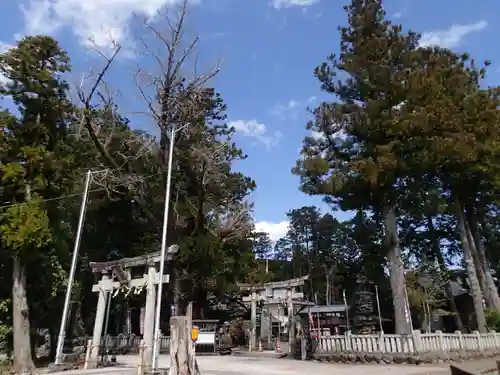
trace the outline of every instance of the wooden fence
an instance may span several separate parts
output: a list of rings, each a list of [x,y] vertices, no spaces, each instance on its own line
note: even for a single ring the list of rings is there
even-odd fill
[[[402,353],[406,354],[430,352],[445,352],[464,351],[468,352],[500,349],[500,333],[494,332],[484,333],[474,332],[469,334],[465,334],[458,332],[451,334],[438,331],[433,333],[423,333],[414,330],[413,334],[407,335],[382,334],[366,335],[355,335],[351,334],[328,336],[320,336],[318,350],[321,353],[336,353],[347,352],[370,353],[378,352],[381,353]]]

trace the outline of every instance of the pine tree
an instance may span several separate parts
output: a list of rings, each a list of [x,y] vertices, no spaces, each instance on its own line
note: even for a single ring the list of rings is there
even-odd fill
[[[486,72],[486,66],[478,68],[468,54],[456,54],[448,50],[435,47],[422,50],[420,63],[408,78],[409,94],[405,103],[401,110],[402,121],[419,136],[405,146],[411,166],[411,170],[418,176],[427,175],[427,178],[435,178],[440,182],[442,190],[449,196],[457,222],[457,229],[473,297],[478,329],[482,331],[486,330],[483,305],[483,294],[488,304],[496,308],[500,305],[500,300],[495,286],[478,237],[476,218],[478,198],[485,189],[495,189],[494,183],[498,164],[496,155],[498,150],[499,128],[498,94],[496,89],[484,90],[480,88],[480,83]]]
[[[406,164],[400,150],[405,141],[406,133],[402,123],[395,121],[398,108],[405,100],[407,88],[406,81],[417,54],[418,35],[412,32],[403,33],[401,26],[392,24],[386,19],[381,0],[354,0],[345,7],[348,17],[348,26],[340,28],[341,39],[339,56],[332,55],[314,71],[323,90],[337,97],[334,102],[321,104],[314,112],[315,118],[307,127],[323,137],[309,137],[304,140],[303,156],[294,172],[301,176],[303,191],[326,196],[327,200],[343,209],[370,209],[381,215],[385,233],[384,246],[389,264],[396,333],[409,333],[411,329],[405,314],[405,290],[404,267],[397,229],[397,191],[395,187],[399,178],[405,175]]]

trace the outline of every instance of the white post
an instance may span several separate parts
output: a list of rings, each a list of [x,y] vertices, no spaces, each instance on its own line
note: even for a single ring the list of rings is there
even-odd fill
[[[86,175],[85,185],[81,203],[80,212],[72,259],[71,267],[69,275],[63,311],[61,321],[60,328],[56,350],[55,364],[57,365],[61,363],[65,337],[66,326],[68,318],[69,309],[72,292],[72,286],[75,274],[83,229],[86,210],[88,196],[91,179],[91,171],[89,170]]]
[[[173,161],[173,157],[175,138],[175,134],[177,130],[175,125],[172,125],[170,129],[170,139],[167,177],[164,208],[164,213],[162,233],[161,253],[160,260],[160,268],[159,275],[160,281],[158,285],[157,296],[155,320],[154,331],[153,356],[152,369],[156,369],[158,364],[160,337],[160,320],[162,296],[162,289],[163,283],[162,283],[164,272],[164,265],[166,256],[169,207],[171,182],[171,178]]]

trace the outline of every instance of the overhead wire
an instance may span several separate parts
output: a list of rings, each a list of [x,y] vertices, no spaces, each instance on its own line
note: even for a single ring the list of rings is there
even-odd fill
[[[31,202],[25,202],[15,203],[4,205],[0,205],[0,210],[15,207],[34,204],[49,202],[56,201],[73,198],[75,197],[82,196],[85,192],[79,192],[81,193],[76,193],[59,196],[58,197],[48,198]],[[158,174],[152,174],[138,179],[134,182],[132,184],[142,182],[148,179],[158,176]],[[98,188],[96,189],[89,190],[89,194],[95,192],[102,191],[106,191],[106,188]],[[125,183],[121,183],[113,186],[127,186],[131,184],[130,182]]]

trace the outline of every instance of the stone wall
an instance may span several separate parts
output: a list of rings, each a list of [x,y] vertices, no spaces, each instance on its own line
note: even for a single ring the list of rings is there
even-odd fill
[[[326,362],[352,364],[413,364],[417,365],[422,364],[441,364],[449,362],[459,362],[474,359],[480,359],[497,357],[500,352],[492,350],[484,350],[486,351],[460,352],[455,351],[449,352],[427,352],[419,354],[389,353],[381,353],[371,352],[365,353],[355,352],[333,353],[321,353],[317,352],[312,356],[316,361]]]

